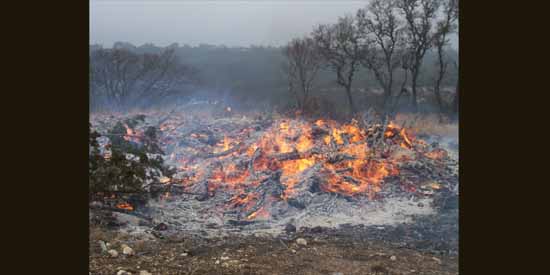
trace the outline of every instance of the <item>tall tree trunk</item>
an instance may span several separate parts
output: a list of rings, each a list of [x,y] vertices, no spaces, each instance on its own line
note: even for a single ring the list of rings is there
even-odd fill
[[[440,91],[440,86],[439,82],[441,81],[438,81],[438,83],[434,89],[434,91],[436,99],[437,105],[438,103],[439,114],[438,114],[440,122],[444,121],[443,120],[443,115],[444,111],[443,107],[443,103]]]
[[[303,87],[303,94],[302,109],[301,107],[302,112],[305,112],[307,107],[308,99],[308,92],[307,88],[304,82]]]
[[[384,104],[384,108],[386,108],[388,107],[387,104],[391,105],[392,91],[393,86],[392,88],[393,77],[392,72],[389,72],[389,77],[387,91],[387,99],[385,99]]]
[[[390,114],[392,117],[393,119],[393,114],[395,113],[401,97],[403,93],[407,92],[406,88],[405,88],[408,78],[408,70],[404,70],[404,78],[402,83],[401,84],[400,91],[396,98],[394,100],[393,98],[394,102],[391,105]],[[390,104],[392,101],[392,100],[390,100]]]
[[[412,94],[411,105],[413,109],[413,112],[417,112],[418,111],[417,98],[417,84],[418,70],[415,70],[412,75],[412,85],[411,90],[412,88]]]
[[[389,107],[387,106],[391,106],[392,91],[393,77],[393,72],[391,64],[391,58],[387,58],[386,68],[388,75],[387,83],[385,87],[386,91],[386,95],[384,99],[384,101],[383,108],[385,109]]]
[[[292,84],[292,83],[290,80],[288,84],[288,89],[289,93],[293,94],[295,96],[296,100],[297,107],[298,109],[302,109],[300,97],[298,93]]]
[[[346,92],[348,99],[349,104],[351,113],[354,114],[356,113],[356,111],[353,100],[351,92],[351,85],[347,86],[346,87]]]
[[[385,110],[386,109],[389,104],[390,106],[391,98],[389,91],[388,93],[388,88],[386,85],[384,88],[384,95],[382,104],[382,108]]]

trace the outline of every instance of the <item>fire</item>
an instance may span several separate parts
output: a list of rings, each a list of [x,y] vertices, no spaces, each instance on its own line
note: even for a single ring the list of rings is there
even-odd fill
[[[282,196],[282,199],[286,200],[291,197],[295,194],[295,191],[294,186],[298,183],[298,179],[296,177],[293,177],[289,178],[284,181],[284,186],[285,184],[286,188]]]
[[[104,156],[103,156],[105,160],[110,160],[112,156],[112,152],[108,151],[107,150],[104,154]]]
[[[367,133],[359,127],[357,121],[339,126],[337,122],[333,121],[318,120],[312,123],[318,127],[328,128],[328,135],[324,135],[319,143],[312,135],[312,124],[299,120],[280,120],[270,131],[266,131],[260,139],[242,151],[249,157],[253,157],[256,151],[260,150],[252,165],[254,171],[282,170],[281,183],[286,187],[281,199],[287,199],[295,195],[295,186],[299,183],[302,173],[316,164],[321,163],[327,177],[324,182],[322,187],[325,191],[338,193],[351,196],[364,193],[370,196],[379,191],[384,178],[393,175],[397,175],[399,172],[391,160],[383,161],[369,161],[370,150],[366,141]],[[251,175],[247,167],[241,167],[232,163],[224,167],[220,167],[212,171],[209,178],[211,182],[208,188],[211,192],[218,188],[224,187],[233,189],[239,194],[244,194],[244,188],[250,184],[249,180]],[[335,164],[328,163],[326,156],[306,154],[312,148],[330,145],[333,141],[336,146],[337,153],[347,155],[349,159],[342,160]],[[386,127],[385,138],[391,138],[400,137],[402,147],[411,148],[412,140],[407,134],[406,130],[391,122]],[[254,196],[247,196],[237,197],[233,200],[233,205],[254,205]],[[233,141],[225,135],[223,141],[219,143],[215,152],[219,152],[229,150]],[[300,157],[280,161],[270,156],[286,153],[298,153]],[[251,219],[259,214],[251,214]]]
[[[355,124],[357,123],[355,122],[352,124],[348,124],[344,125],[343,129],[345,133],[349,134],[351,137],[350,141],[353,142],[360,142],[364,137],[362,132]]]
[[[279,133],[275,135],[275,150],[281,153],[285,153],[292,152],[292,147],[286,138],[293,135],[293,133],[289,126],[288,122],[284,121],[280,123],[279,128]]]
[[[446,157],[447,157],[447,152],[443,150],[439,149],[438,151],[437,149],[424,154],[426,155],[425,156],[431,159],[437,160],[442,159]]]
[[[264,207],[261,207],[260,209],[254,212],[247,216],[247,220],[251,220],[259,218],[260,219],[265,219],[269,218],[270,214]]]
[[[324,136],[323,140],[326,145],[329,145],[331,141],[331,136],[329,135],[325,135],[327,136]]]
[[[123,137],[126,141],[130,141],[133,139],[131,138],[134,134],[133,130],[127,125],[125,123],[124,125],[126,129],[126,133],[124,137]]]
[[[129,136],[135,135],[134,134],[133,130],[126,125],[125,124],[126,130],[126,134]]]
[[[130,128],[127,124],[123,124],[126,129],[126,134],[123,136],[124,140],[129,141],[136,142],[140,142],[140,137],[141,137],[143,133],[139,133]]]
[[[433,182],[435,183],[431,183],[430,186],[432,189],[437,189],[435,190],[441,189],[441,185],[437,183]]]
[[[336,143],[340,145],[344,143],[342,138],[341,135],[344,131],[343,131],[339,129],[333,128],[332,131],[332,137]]]
[[[234,207],[243,206],[243,210],[245,211],[249,211],[254,205],[257,199],[257,198],[256,194],[252,193],[246,195],[244,194],[240,194],[236,196],[229,201],[231,202],[230,206],[234,208]]]
[[[233,143],[232,139],[226,136],[224,136],[223,140],[222,140],[216,144],[218,146],[214,149],[214,153],[218,153],[226,151],[230,149],[231,149],[232,143]]]
[[[391,122],[387,125],[385,134],[383,135],[387,138],[393,138],[397,136],[401,138],[403,140],[400,144],[401,147],[407,149],[411,149],[413,145],[413,139],[411,135],[406,132],[406,129],[401,127],[397,125],[392,122]]]
[[[224,136],[223,145],[223,150],[226,151],[230,149],[230,144],[231,142],[229,138],[226,137],[228,136]]]
[[[285,175],[289,175],[299,173],[312,166],[315,164],[315,159],[312,157],[308,158],[286,161],[282,163],[283,176]]]
[[[386,143],[385,150],[423,148],[423,143],[417,142],[408,130],[390,121],[387,125],[373,125],[369,128],[362,128],[356,120],[344,124],[333,120],[323,120],[309,121],[301,117],[294,119],[276,119],[271,126],[259,133],[257,128],[251,127],[235,130],[213,129],[214,137],[220,140],[215,144],[208,143],[213,135],[200,132],[190,133],[190,137],[201,143],[208,144],[204,148],[187,147],[185,153],[169,153],[169,159],[179,164],[178,171],[182,176],[176,180],[165,177],[160,178],[161,183],[181,183],[186,188],[192,188],[196,183],[206,181],[208,190],[211,194],[219,190],[229,193],[231,197],[223,207],[240,209],[247,220],[270,218],[269,205],[275,201],[286,200],[293,197],[310,174],[319,172],[323,176],[318,184],[322,191],[336,193],[347,196],[365,196],[372,198],[381,190],[387,177],[399,175],[398,163],[406,159],[394,157],[391,151],[383,157],[372,158],[373,155],[380,152],[369,147],[367,140],[373,132],[382,131],[382,142]],[[256,190],[275,171],[281,171],[280,182],[284,191],[265,201]],[[233,153],[204,158],[194,158],[186,156],[195,154],[199,155],[223,153],[234,148]],[[438,159],[443,157],[444,152],[432,151],[424,153],[429,158]],[[177,128],[174,123],[166,122],[160,126],[162,131],[171,131]],[[125,139],[135,138],[136,132],[127,126]],[[128,204],[119,204],[117,208],[133,210],[132,206]],[[226,111],[231,112],[231,107],[226,107]],[[175,144],[179,141],[174,136]]]
[[[406,133],[405,129],[403,128],[402,130],[401,128],[400,135],[403,137],[404,141],[401,146],[404,147],[403,144],[405,145],[405,148],[409,148],[413,145],[412,144],[409,138]]]
[[[120,209],[129,210],[127,211],[132,211],[134,210],[133,206],[128,203],[120,203],[116,205],[116,208]]]
[[[302,135],[299,138],[296,145],[296,150],[297,148],[298,152],[304,152],[312,148],[313,146],[313,144],[311,134],[311,128],[304,128],[303,131]]]
[[[247,150],[247,152],[246,152],[249,157],[252,157],[256,151],[258,147],[256,144],[252,144]]]

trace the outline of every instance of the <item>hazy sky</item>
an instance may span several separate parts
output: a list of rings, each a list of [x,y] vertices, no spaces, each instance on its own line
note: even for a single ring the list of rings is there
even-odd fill
[[[334,23],[338,17],[347,14],[354,14],[357,9],[364,7],[368,0],[359,1],[343,0],[264,0],[248,1],[226,0],[209,1],[185,0],[162,0],[158,1],[134,0],[90,0],[90,44],[102,44],[108,48],[116,41],[129,42],[137,46],[147,43],[164,46],[174,43],[194,45],[202,43],[231,46],[268,45],[285,45],[291,38],[310,33],[314,26],[321,23]],[[456,45],[456,37],[452,42]]]

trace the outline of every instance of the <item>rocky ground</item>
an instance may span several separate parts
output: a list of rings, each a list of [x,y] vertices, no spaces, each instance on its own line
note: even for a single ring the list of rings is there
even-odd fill
[[[317,227],[313,228],[299,228],[295,233],[291,227],[288,232],[277,236],[255,234],[250,236],[236,235],[213,238],[206,238],[183,233],[169,236],[142,234],[132,235],[104,228],[92,227],[90,237],[90,274],[276,274],[458,274],[458,257],[455,242],[443,243],[428,241],[424,244],[414,242],[414,235],[419,234],[418,225],[406,225],[388,228],[378,227],[345,226],[335,229]],[[428,234],[436,234],[449,229],[444,227]]]

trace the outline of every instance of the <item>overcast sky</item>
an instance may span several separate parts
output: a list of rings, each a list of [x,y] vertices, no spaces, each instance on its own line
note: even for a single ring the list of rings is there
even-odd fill
[[[201,43],[232,46],[268,45],[279,46],[285,44],[292,38],[310,33],[314,26],[321,23],[334,23],[338,17],[347,14],[354,14],[357,9],[364,7],[368,0],[359,1],[343,0],[262,0],[248,1],[226,0],[209,1],[185,0],[90,0],[90,43],[111,47],[115,41],[129,42],[137,46],[147,43],[164,46],[174,43],[194,45]],[[452,38],[453,47],[457,44],[456,37]]]

